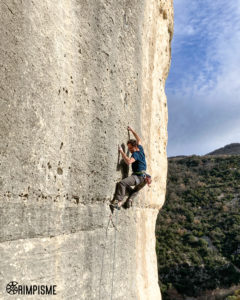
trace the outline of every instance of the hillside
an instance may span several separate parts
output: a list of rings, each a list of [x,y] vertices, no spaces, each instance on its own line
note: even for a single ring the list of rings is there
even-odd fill
[[[235,291],[240,283],[240,156],[195,156],[169,159],[167,190],[166,201],[158,216],[156,229],[158,264],[160,284],[164,300],[171,299],[185,299],[189,296],[199,299],[217,299],[217,293],[222,293],[221,299],[226,299],[232,285]],[[200,295],[215,294],[210,298],[200,298]],[[239,299],[235,297],[230,299]]]
[[[240,155],[240,143],[232,143],[230,144],[229,144],[212,152],[211,152],[206,155]]]

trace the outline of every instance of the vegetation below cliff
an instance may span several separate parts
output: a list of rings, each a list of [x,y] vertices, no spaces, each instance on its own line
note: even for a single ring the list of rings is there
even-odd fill
[[[165,205],[158,215],[156,230],[159,282],[164,300],[171,299],[183,299],[187,296],[197,297],[208,291],[212,291],[218,288],[227,289],[232,286],[240,284],[240,155],[224,156],[211,156],[178,157],[169,159],[167,192]],[[171,296],[174,290],[176,296]]]

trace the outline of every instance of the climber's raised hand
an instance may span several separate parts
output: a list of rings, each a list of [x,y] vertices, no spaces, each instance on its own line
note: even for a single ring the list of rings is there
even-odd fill
[[[129,126],[128,125],[127,129],[132,132],[132,133],[136,139],[137,143],[137,144],[141,144],[141,142],[140,138],[134,130]]]
[[[119,144],[118,147],[119,152],[123,152],[123,150],[121,146]]]

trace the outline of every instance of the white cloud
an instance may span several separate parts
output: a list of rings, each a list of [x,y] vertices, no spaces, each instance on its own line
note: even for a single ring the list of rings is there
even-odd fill
[[[202,1],[180,0],[175,0],[175,33],[173,43],[173,52],[172,64],[169,79],[167,83],[167,91],[169,102],[169,155],[177,155],[176,150],[181,154],[188,150],[199,149],[202,153],[206,153],[214,149],[214,145],[221,147],[230,142],[240,142],[239,128],[240,124],[240,79],[240,0],[225,1],[221,0],[216,1],[206,0]]]

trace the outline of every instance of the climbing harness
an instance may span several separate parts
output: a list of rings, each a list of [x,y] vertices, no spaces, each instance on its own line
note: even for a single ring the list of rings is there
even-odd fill
[[[141,175],[139,176],[143,175],[145,183],[147,183],[150,188],[150,184],[152,183],[151,175],[148,174],[144,171],[138,171],[140,172],[135,172],[131,174],[134,175],[139,175],[137,176]]]

